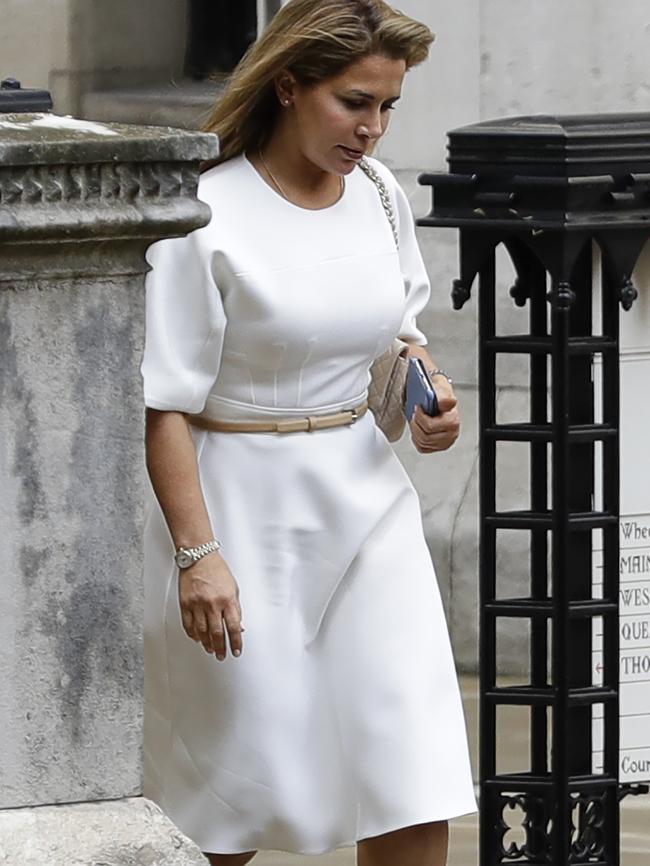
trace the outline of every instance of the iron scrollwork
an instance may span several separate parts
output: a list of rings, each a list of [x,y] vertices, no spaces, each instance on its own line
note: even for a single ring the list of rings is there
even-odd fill
[[[549,806],[544,797],[522,794],[499,796],[499,815],[497,829],[497,837],[498,855],[501,861],[529,860],[537,863],[546,861],[550,851],[548,827],[551,820]],[[523,831],[523,842],[507,841],[506,836],[513,831]],[[508,822],[507,817],[511,817],[516,810],[520,810],[522,817],[518,826]]]
[[[605,852],[605,842],[606,792],[599,795],[571,795],[570,822],[573,838],[571,849],[570,862],[574,864],[589,863],[594,859],[603,859]]]

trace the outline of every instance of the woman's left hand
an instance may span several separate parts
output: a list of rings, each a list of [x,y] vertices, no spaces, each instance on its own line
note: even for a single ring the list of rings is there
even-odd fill
[[[435,416],[428,416],[418,404],[410,422],[411,436],[417,451],[421,453],[430,453],[448,450],[460,436],[460,420],[457,405],[457,400],[449,383],[445,380],[437,380],[435,386],[439,410],[439,414]]]

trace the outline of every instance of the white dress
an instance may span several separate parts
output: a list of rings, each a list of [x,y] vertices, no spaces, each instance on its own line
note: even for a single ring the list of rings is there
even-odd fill
[[[461,701],[439,591],[423,531],[418,497],[401,463],[369,412],[354,425],[306,433],[216,433],[193,429],[203,490],[215,534],[239,587],[245,630],[243,656],[219,662],[184,634],[180,617],[173,543],[151,491],[145,533],[145,795],[157,802],[179,828],[208,853],[237,853],[261,848],[316,855],[412,824],[450,818],[476,810]],[[400,241],[399,254],[375,185],[358,167],[347,177],[344,194],[332,207],[313,211],[293,205],[276,193],[243,155],[203,174],[198,196],[212,208],[212,222],[185,238],[158,241],[148,251],[146,348],[142,367],[146,406],[197,414],[207,403],[216,417],[300,416],[352,407],[365,398],[371,361],[398,335],[426,345],[415,321],[430,292],[407,199],[390,171],[377,160],[370,161],[385,179],[395,205]]]

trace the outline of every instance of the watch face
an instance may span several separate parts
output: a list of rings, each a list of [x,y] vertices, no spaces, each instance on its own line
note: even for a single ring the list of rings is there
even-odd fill
[[[179,568],[186,568],[193,564],[194,560],[192,556],[188,552],[184,551],[180,551],[175,555],[176,562]]]

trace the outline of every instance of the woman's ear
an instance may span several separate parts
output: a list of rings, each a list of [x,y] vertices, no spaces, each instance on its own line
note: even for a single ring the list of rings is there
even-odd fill
[[[295,96],[296,80],[292,73],[287,70],[283,70],[275,79],[275,88],[277,97],[281,105],[287,107],[292,104]]]

